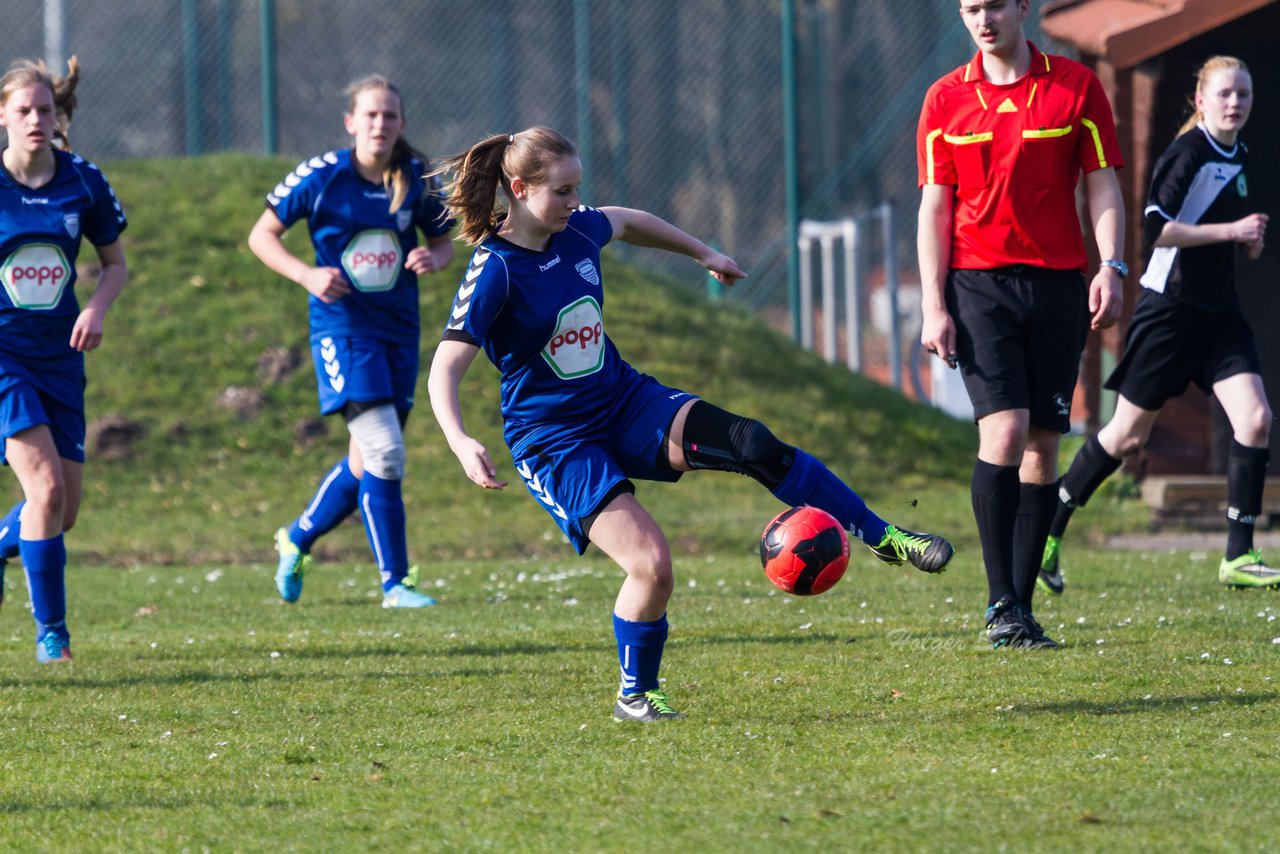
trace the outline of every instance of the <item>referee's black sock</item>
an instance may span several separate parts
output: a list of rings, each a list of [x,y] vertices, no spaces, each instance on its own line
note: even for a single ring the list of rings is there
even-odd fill
[[[1050,523],[1054,516],[1058,500],[1058,483],[1054,482],[1047,484],[1020,484],[1019,504],[1014,529],[1012,556],[1013,575],[1018,601],[1030,608],[1041,564]]]
[[[1013,580],[1013,537],[1019,502],[1020,485],[1017,466],[999,466],[979,460],[975,463],[971,485],[972,504],[983,554],[989,589],[989,606],[1005,596],[1017,596]]]
[[[1227,466],[1228,533],[1225,557],[1229,561],[1252,550],[1256,516],[1261,512],[1262,498],[1269,457],[1269,448],[1254,448],[1245,446],[1233,440],[1229,450]]]
[[[1122,460],[1108,455],[1094,434],[1087,440],[1072,462],[1067,473],[1059,482],[1058,502],[1048,534],[1059,538],[1063,536],[1074,511],[1078,507],[1083,507],[1102,483],[1120,467]]]

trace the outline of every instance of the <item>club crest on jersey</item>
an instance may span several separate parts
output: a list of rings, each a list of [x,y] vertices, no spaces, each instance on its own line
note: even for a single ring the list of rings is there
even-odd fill
[[[58,305],[67,283],[71,277],[72,269],[60,247],[46,243],[32,243],[23,246],[9,256],[0,268],[0,280],[14,307],[36,310],[51,309]]]
[[[408,229],[412,222],[412,210],[402,209],[396,212],[396,225],[398,230],[403,232]]]
[[[341,263],[349,279],[358,290],[365,292],[377,292],[389,290],[395,286],[402,268],[403,258],[399,241],[395,233],[386,229],[372,229],[361,232],[354,237],[341,256]]]
[[[78,213],[68,213],[63,216],[65,230],[71,239],[78,239],[80,232],[80,221]]]
[[[599,273],[590,259],[584,259],[575,265],[576,271],[590,284],[598,287],[600,284],[600,278]]]
[[[555,333],[540,353],[558,377],[564,379],[573,379],[593,374],[602,368],[604,358],[602,313],[599,304],[591,296],[585,296],[561,310],[557,321]]]
[[[1237,178],[1236,184],[1238,195],[1242,198],[1248,197],[1248,190],[1245,175],[1242,171]]]

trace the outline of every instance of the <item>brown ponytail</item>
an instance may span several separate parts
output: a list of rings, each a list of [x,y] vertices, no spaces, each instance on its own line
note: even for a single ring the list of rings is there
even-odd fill
[[[1210,76],[1217,71],[1226,69],[1237,70],[1250,73],[1244,62],[1236,57],[1221,55],[1209,57],[1196,72],[1197,81],[1195,90],[1188,100],[1191,114],[1178,130],[1176,136],[1181,136],[1195,127],[1203,118],[1202,112],[1196,107],[1195,98],[1195,93],[1201,93],[1208,84]]]
[[[395,213],[405,201],[413,179],[410,160],[415,157],[422,162],[426,170],[431,171],[428,157],[409,143],[401,133],[394,143],[391,156],[382,176],[383,184],[390,198],[390,212]],[[375,74],[354,81],[344,90],[348,97],[348,114],[354,114],[357,96],[366,90],[379,89],[393,93],[399,102],[402,122],[405,117],[403,98],[399,89],[384,76]]]
[[[537,184],[543,181],[550,166],[561,158],[578,154],[572,142],[554,130],[543,127],[533,127],[515,134],[503,134],[491,136],[474,145],[464,153],[445,159],[435,174],[450,172],[455,177],[446,187],[448,209],[461,224],[459,236],[471,245],[479,244],[495,227],[506,207],[499,207],[497,192],[500,185],[508,200],[512,195],[511,180],[518,177],[531,184]]]
[[[0,105],[4,104],[15,91],[33,85],[42,85],[52,93],[56,113],[55,140],[60,148],[70,151],[69,126],[72,115],[77,105],[75,90],[80,78],[80,67],[76,57],[72,56],[68,61],[68,73],[61,78],[49,72],[43,60],[15,60],[0,80]]]

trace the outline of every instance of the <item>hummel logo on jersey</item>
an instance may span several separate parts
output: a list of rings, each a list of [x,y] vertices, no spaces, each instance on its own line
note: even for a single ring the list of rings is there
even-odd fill
[[[478,279],[492,253],[488,250],[482,249],[477,249],[473,256],[463,281],[456,296],[451,316],[447,325],[447,329],[456,330],[462,329]]]
[[[997,113],[1004,113],[1017,112],[1018,110],[1015,104],[1008,97],[997,107]]]
[[[590,259],[584,259],[574,266],[577,271],[589,284],[599,287],[600,283],[600,277],[594,265]]]
[[[545,272],[560,263],[561,259],[559,255],[558,255],[545,264],[539,265],[539,271]]]
[[[363,195],[366,199],[381,200],[386,200],[388,197],[385,191],[365,191]]]
[[[24,204],[48,204],[50,200],[46,197],[38,197],[34,198],[22,197],[21,201]]]

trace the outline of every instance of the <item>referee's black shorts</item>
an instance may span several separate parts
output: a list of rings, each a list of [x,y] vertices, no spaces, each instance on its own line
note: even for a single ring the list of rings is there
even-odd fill
[[[1104,385],[1144,410],[1158,410],[1170,399],[1183,393],[1191,381],[1207,394],[1211,394],[1215,383],[1237,374],[1262,372],[1253,333],[1238,307],[1221,313],[1212,313],[1172,301],[1154,291],[1144,288],[1125,338],[1124,352],[1119,363]]]
[[[1031,425],[1064,433],[1070,430],[1070,408],[1089,325],[1088,292],[1080,270],[1056,270],[1019,265],[1011,267],[979,270],[952,269],[947,276],[946,303],[957,328],[956,347],[959,366],[977,419],[1004,410],[1028,409]]]

